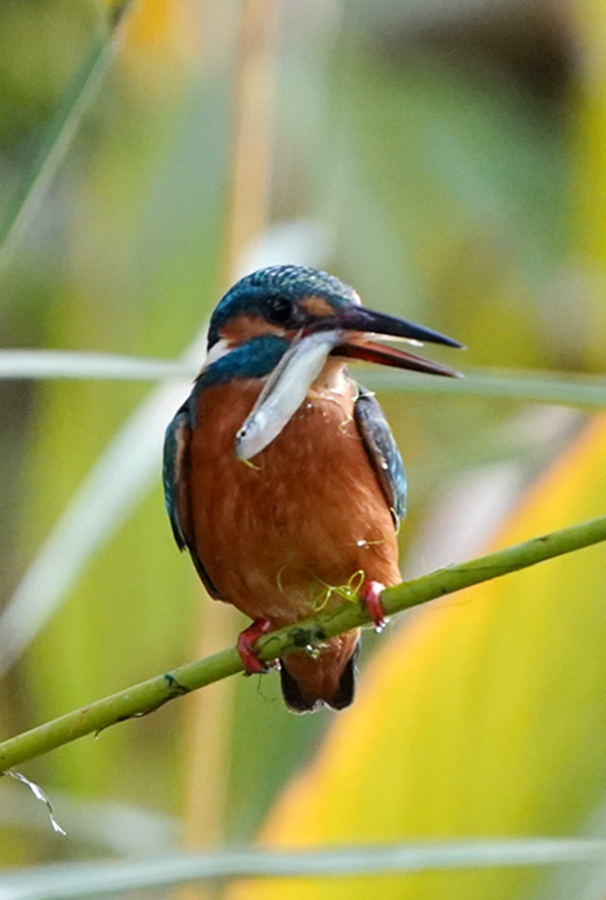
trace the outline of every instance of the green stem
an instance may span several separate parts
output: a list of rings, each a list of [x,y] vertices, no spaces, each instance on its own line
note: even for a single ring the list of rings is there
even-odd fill
[[[359,379],[372,390],[394,391],[398,393],[463,395],[507,399],[515,401],[543,402],[569,406],[580,406],[590,408],[602,408],[606,406],[606,379],[602,376],[591,376],[568,373],[563,377],[561,373],[503,370],[465,369],[464,379],[430,378],[414,373],[408,373],[404,379],[400,372],[376,368],[358,372]]]
[[[118,722],[148,713],[174,698],[244,670],[235,647],[199,661],[185,665],[167,674],[158,676],[77,710],[0,743],[0,770],[5,770],[88,734],[97,732]],[[545,560],[606,540],[606,516],[538,537],[518,545],[463,563],[445,568],[385,590],[381,597],[385,613],[391,615],[459,590],[536,564]],[[362,602],[346,601],[337,608],[265,636],[258,641],[256,648],[260,659],[267,662],[302,648],[306,648],[343,632],[370,623],[370,618]]]
[[[77,898],[126,895],[138,891],[212,882],[225,884],[244,878],[346,878],[375,875],[383,876],[426,871],[542,866],[589,863],[602,864],[606,853],[606,841],[598,838],[525,838],[426,840],[395,844],[375,844],[306,849],[269,849],[258,847],[189,853],[175,852],[132,859],[56,862],[18,870],[4,869],[2,875],[2,897],[17,900],[64,900],[68,897]],[[340,891],[344,897],[352,892]]]
[[[400,394],[443,394],[497,398],[519,402],[540,402],[593,409],[606,407],[606,377],[541,371],[466,369],[464,379],[431,378],[413,373],[392,372],[376,368],[360,368],[355,369],[353,374],[370,389],[396,392]],[[199,364],[181,359],[163,359],[85,352],[40,350],[2,349],[0,353],[0,379],[63,379],[113,379],[127,381],[160,381],[175,377],[194,378],[199,369]]]

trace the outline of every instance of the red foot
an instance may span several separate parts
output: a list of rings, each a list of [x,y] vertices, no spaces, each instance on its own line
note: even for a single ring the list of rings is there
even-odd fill
[[[254,646],[259,638],[269,631],[270,625],[269,620],[263,619],[257,619],[250,626],[240,633],[237,642],[237,649],[244,666],[248,674],[266,673],[268,669],[259,659],[254,650]]]
[[[385,586],[379,582],[373,581],[369,581],[364,584],[361,593],[361,599],[372,619],[375,625],[375,632],[381,632],[388,622],[380,598]]]

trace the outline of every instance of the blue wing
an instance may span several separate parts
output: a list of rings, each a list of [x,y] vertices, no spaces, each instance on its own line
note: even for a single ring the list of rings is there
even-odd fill
[[[372,393],[359,384],[359,393],[354,406],[354,416],[368,456],[375,470],[377,477],[393,516],[396,527],[406,513],[406,479],[402,459],[389,425],[379,404]]]
[[[190,530],[189,511],[186,494],[186,472],[188,465],[189,440],[191,435],[189,410],[186,403],[179,410],[167,428],[165,436],[163,467],[163,480],[166,508],[176,542],[180,550],[184,550],[188,543],[188,534]]]
[[[212,597],[220,599],[220,595],[209,576],[198,554],[191,520],[189,496],[189,449],[191,434],[191,412],[188,400],[178,411],[168,427],[165,435],[163,469],[163,481],[166,507],[176,542],[180,550],[188,549],[198,573],[206,589]]]

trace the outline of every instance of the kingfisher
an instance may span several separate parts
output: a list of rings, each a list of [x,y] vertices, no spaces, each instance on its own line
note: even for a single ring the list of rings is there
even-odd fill
[[[178,547],[187,551],[210,597],[231,603],[254,622],[239,635],[237,648],[247,673],[266,671],[254,650],[257,639],[268,630],[284,627],[342,603],[345,596],[360,596],[378,628],[385,622],[380,596],[384,587],[399,583],[397,532],[406,510],[406,482],[402,460],[388,423],[374,395],[351,378],[347,360],[355,359],[444,376],[458,376],[455,371],[401,349],[378,343],[377,338],[462,347],[444,334],[364,307],[356,291],[331,274],[308,267],[283,265],[261,269],[239,280],[220,300],[210,321],[206,359],[189,396],[168,426],[165,440],[163,477],[167,510]],[[360,629],[328,639],[319,647],[296,651],[279,661],[282,692],[287,707],[298,714],[327,706],[340,711],[353,702]]]

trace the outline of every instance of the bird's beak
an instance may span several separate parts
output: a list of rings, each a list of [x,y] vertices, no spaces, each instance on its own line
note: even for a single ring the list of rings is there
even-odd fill
[[[461,348],[459,343],[441,334],[406,321],[352,304],[352,306],[334,316],[324,317],[293,335],[292,344],[268,378],[251,412],[235,436],[235,455],[242,460],[249,460],[260,452],[277,437],[301,404],[330,355],[357,359],[444,376],[458,377],[459,373],[446,367],[401,350],[375,343],[367,338],[370,333],[382,338],[402,339],[417,343],[425,341]]]
[[[369,339],[369,333],[385,339],[407,340],[416,344],[429,342],[462,349],[462,344],[446,336],[427,328],[413,324],[402,319],[359,306],[353,305],[330,322],[332,328],[338,328],[343,338],[332,348],[331,355],[349,358],[432,374],[459,378],[461,374],[447,367],[402,350],[382,345]]]

